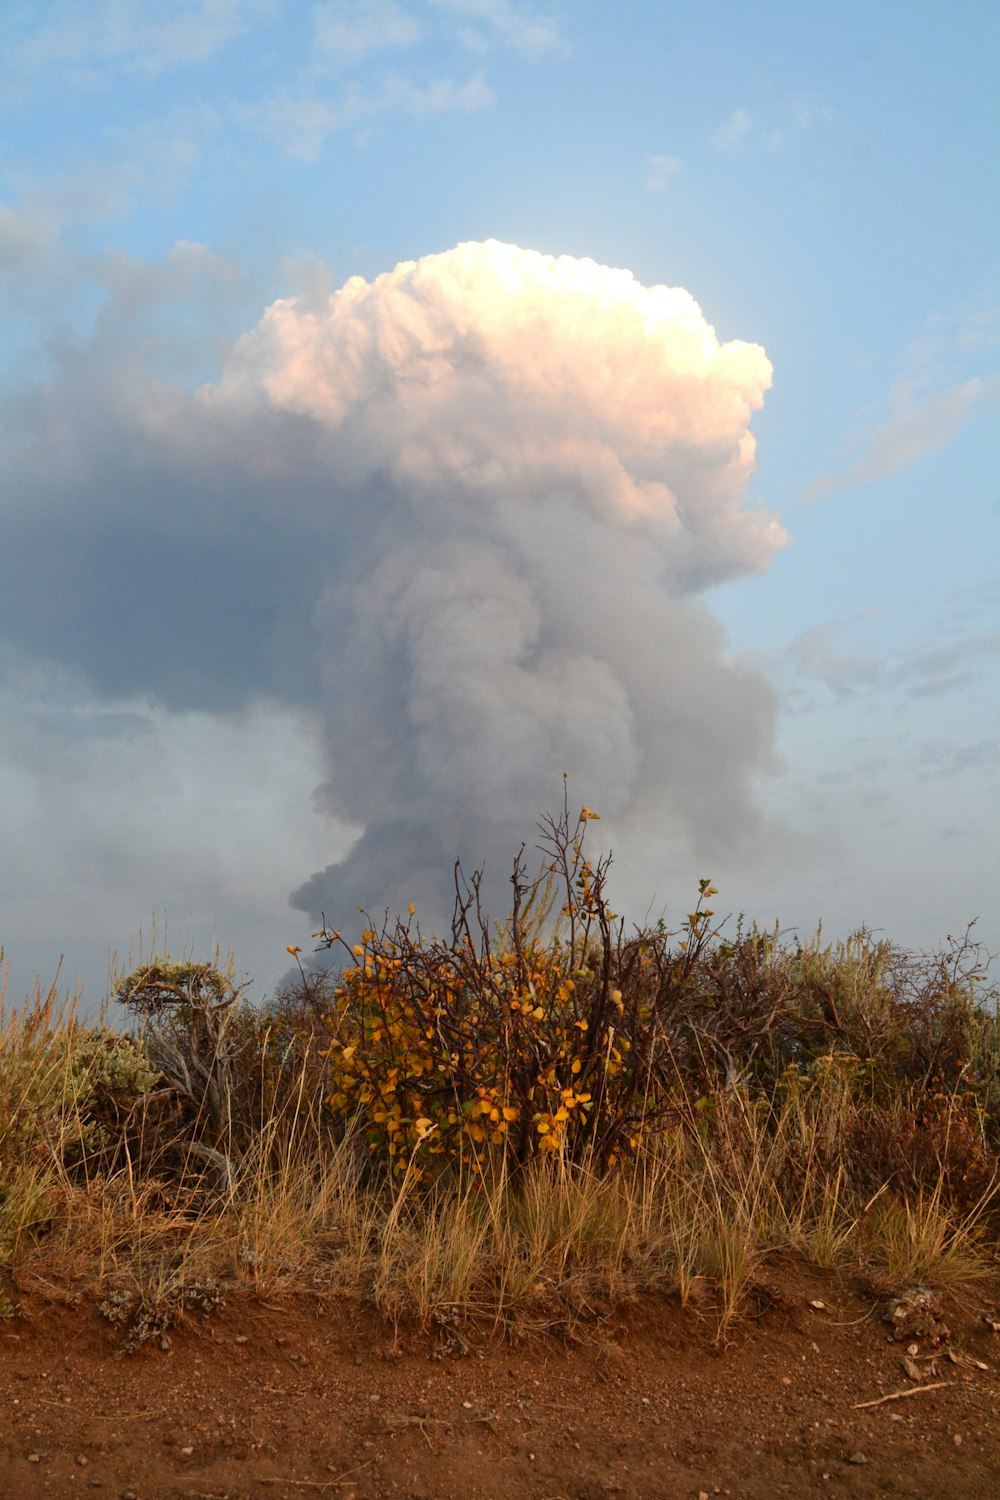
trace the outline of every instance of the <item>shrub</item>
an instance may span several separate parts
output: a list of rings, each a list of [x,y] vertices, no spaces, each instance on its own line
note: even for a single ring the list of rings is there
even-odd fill
[[[282,994],[264,1011],[244,1000],[245,983],[237,979],[232,959],[222,966],[217,953],[213,962],[152,960],[117,981],[113,997],[139,1020],[141,1043],[165,1088],[153,1097],[162,1105],[166,1091],[173,1106],[144,1121],[140,1151],[147,1168],[159,1163],[174,1173],[180,1161],[184,1170],[206,1173],[221,1189],[231,1186],[234,1169],[249,1152],[257,1160],[260,1139],[264,1134],[277,1152],[282,1149],[282,1125],[289,1116],[313,1113],[325,1089],[325,1071],[319,1064],[321,1049],[317,1044],[319,993],[313,985],[306,997]]]
[[[541,823],[543,866],[536,880],[526,879],[522,848],[514,864],[512,910],[506,927],[493,932],[480,906],[478,875],[467,883],[456,865],[456,898],[450,941],[423,938],[413,914],[377,929],[369,925],[354,948],[325,926],[318,935],[324,948],[342,947],[351,955],[334,995],[331,1107],[342,1117],[360,1116],[371,1156],[418,1180],[452,1162],[480,1173],[490,1158],[520,1165],[539,1152],[605,1169],[630,1151],[670,1105],[668,1082],[674,1073],[667,1016],[712,938],[712,911],[703,905],[715,892],[706,879],[675,951],[665,930],[627,939],[605,896],[609,856],[594,864],[583,851],[587,825],[596,815],[584,808],[574,822],[565,804],[562,814]]]
[[[58,1003],[54,987],[46,996],[39,993],[20,1011],[0,1016],[0,1259],[16,1260],[22,1248],[48,1225],[58,1198],[58,1182],[66,1173],[85,1174],[107,1161],[119,1133],[121,1121],[157,1076],[139,1045],[102,1028],[84,1028],[76,1021],[73,1001]]]
[[[840,942],[785,940],[780,932],[741,923],[726,940],[708,903],[717,891],[701,880],[697,904],[674,933],[659,925],[627,933],[606,898],[610,856],[593,861],[583,848],[592,813],[584,807],[575,820],[564,810],[540,823],[542,870],[529,881],[522,848],[513,866],[513,905],[506,924],[493,928],[480,906],[479,876],[467,882],[456,864],[454,914],[448,939],[425,938],[414,916],[367,926],[355,946],[325,926],[317,934],[321,947],[348,955],[331,997],[330,1106],[339,1120],[359,1123],[372,1161],[417,1181],[438,1176],[448,1164],[481,1173],[489,1162],[520,1166],[536,1155],[607,1170],[674,1117],[701,1133],[712,1132],[720,1094],[741,1090],[777,1122],[797,1077],[828,1099],[827,1075],[840,1079],[837,1110],[814,1140],[826,1170],[849,1158],[861,1182],[873,1167],[916,1188],[928,1181],[933,1161],[961,1196],[980,1192],[993,1170],[1000,1106],[996,992],[983,992],[983,956],[967,935],[940,955],[912,956],[863,930]]]

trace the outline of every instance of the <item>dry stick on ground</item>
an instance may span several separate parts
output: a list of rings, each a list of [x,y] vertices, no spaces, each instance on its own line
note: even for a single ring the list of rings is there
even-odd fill
[[[426,1442],[429,1449],[433,1450],[433,1446],[429,1435],[426,1429],[428,1423],[446,1426],[451,1428],[452,1423],[446,1419],[434,1418],[428,1415],[409,1414],[396,1417],[387,1414],[384,1419],[387,1428],[394,1430],[398,1428],[412,1425],[419,1429]]]
[[[852,1409],[857,1410],[876,1407],[893,1400],[902,1399],[926,1392],[951,1386],[956,1383],[952,1381],[940,1381],[900,1390],[869,1401],[855,1404]]]
[[[285,1484],[297,1487],[327,1489],[343,1483],[348,1478],[361,1473],[372,1465],[373,1459],[359,1466],[344,1471],[332,1479],[325,1481],[319,1481],[275,1478],[263,1476],[256,1476],[255,1482],[263,1484]]]

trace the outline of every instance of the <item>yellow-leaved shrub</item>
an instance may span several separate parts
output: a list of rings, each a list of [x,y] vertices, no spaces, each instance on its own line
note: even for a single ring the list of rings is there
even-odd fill
[[[480,1172],[492,1158],[519,1163],[540,1152],[605,1169],[630,1151],[668,1103],[663,1085],[667,1061],[657,1017],[711,935],[711,915],[701,902],[715,892],[706,880],[677,952],[669,953],[664,932],[627,940],[604,895],[609,858],[592,864],[583,849],[586,824],[597,815],[584,808],[574,823],[565,806],[562,815],[542,822],[544,866],[537,880],[526,880],[521,853],[515,863],[513,912],[506,926],[493,933],[480,913],[478,876],[465,886],[460,882],[450,940],[424,939],[411,914],[379,930],[369,925],[353,948],[326,927],[317,935],[327,949],[340,945],[349,955],[333,1000],[330,1104],[338,1115],[359,1122],[371,1156],[420,1181],[453,1164]]]

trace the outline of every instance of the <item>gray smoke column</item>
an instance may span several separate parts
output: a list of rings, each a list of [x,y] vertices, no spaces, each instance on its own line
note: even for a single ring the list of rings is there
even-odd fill
[[[720,341],[686,290],[641,286],[629,272],[488,240],[402,264],[370,284],[356,277],[323,302],[279,301],[236,346],[219,383],[196,398],[216,432],[247,435],[274,468],[276,494],[295,432],[312,475],[306,500],[285,487],[290,526],[303,506],[309,546],[325,548],[309,614],[319,642],[317,690],[324,706],[328,777],[318,794],[322,808],[365,829],[345,859],[312,876],[292,898],[311,917],[349,923],[359,907],[400,909],[413,900],[425,925],[437,925],[449,911],[452,860],[485,866],[491,900],[503,907],[512,857],[541,812],[559,805],[566,771],[573,799],[596,808],[636,900],[648,899],[694,860],[730,853],[755,825],[750,780],[768,762],[775,718],[771,690],[756,671],[726,659],[724,636],[700,596],[710,586],[765,568],[787,537],[769,513],[744,503],[755,457],[749,422],[770,384],[771,368],[761,347]]]

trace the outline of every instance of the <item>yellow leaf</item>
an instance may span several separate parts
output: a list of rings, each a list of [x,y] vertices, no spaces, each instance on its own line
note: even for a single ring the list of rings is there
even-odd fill
[[[300,946],[296,945],[286,945],[286,952],[293,956],[297,956],[301,950]]]

